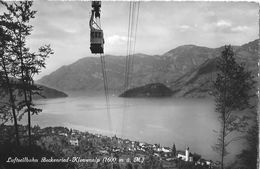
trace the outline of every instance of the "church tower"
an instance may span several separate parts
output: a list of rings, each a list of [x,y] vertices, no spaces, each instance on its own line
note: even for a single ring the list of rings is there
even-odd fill
[[[185,153],[185,161],[189,161],[189,147],[187,147]]]

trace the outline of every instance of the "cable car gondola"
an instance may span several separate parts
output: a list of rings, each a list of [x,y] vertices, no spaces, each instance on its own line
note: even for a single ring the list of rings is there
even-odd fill
[[[104,52],[104,38],[103,31],[101,28],[100,24],[97,23],[100,22],[100,13],[101,1],[92,1],[92,11],[90,20],[89,24],[90,28],[90,47],[91,53],[96,54],[103,54]]]

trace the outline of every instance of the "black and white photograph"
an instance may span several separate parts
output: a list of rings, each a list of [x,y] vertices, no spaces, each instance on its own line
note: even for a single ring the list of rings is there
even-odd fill
[[[257,169],[259,158],[258,85],[259,61],[259,3],[255,1],[150,1],[145,0],[127,1],[38,0],[32,1],[18,1],[0,0],[0,169]]]

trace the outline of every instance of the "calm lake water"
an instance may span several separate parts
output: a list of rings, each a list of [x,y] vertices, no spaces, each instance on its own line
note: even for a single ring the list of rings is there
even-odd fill
[[[190,151],[198,153],[207,159],[218,160],[217,155],[210,147],[215,143],[217,135],[213,130],[219,130],[219,123],[217,119],[217,115],[214,111],[214,102],[209,99],[187,99],[165,98],[142,98],[128,99],[115,96],[110,96],[110,113],[107,112],[105,99],[104,95],[84,95],[79,96],[74,95],[66,98],[39,100],[37,102],[38,106],[43,109],[43,112],[32,117],[32,125],[38,124],[42,127],[53,126],[63,126],[93,133],[99,133],[110,136],[117,134],[118,137],[128,138],[132,140],[141,141],[153,144],[158,142],[162,145],[171,147],[175,142],[177,150],[184,150],[186,146],[190,146]],[[230,148],[235,153],[237,148],[233,147]]]

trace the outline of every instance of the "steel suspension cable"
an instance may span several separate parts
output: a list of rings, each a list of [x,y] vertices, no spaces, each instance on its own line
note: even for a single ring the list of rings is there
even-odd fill
[[[106,103],[107,114],[109,129],[111,133],[112,131],[112,124],[111,119],[110,106],[109,91],[107,78],[106,69],[105,58],[103,54],[100,54],[101,62],[102,71],[104,86],[105,95]]]
[[[128,89],[128,80],[129,64],[129,55],[131,39],[131,35],[130,33],[132,28],[131,24],[132,26],[132,11],[133,13],[132,8],[133,2],[130,1],[129,7],[129,11],[128,28],[127,45],[126,59],[125,62],[125,76],[124,85],[124,89],[123,93],[124,92]],[[125,99],[124,100],[123,112],[122,119],[122,126],[121,133],[123,138],[125,131],[126,114],[125,116],[126,112],[126,109],[127,103]]]
[[[129,80],[129,84],[131,87],[131,81],[132,83],[134,68],[133,70],[134,66],[134,56],[133,56],[135,52],[136,43],[137,31],[139,16],[140,2],[141,1],[137,2],[137,12],[135,20],[136,22],[135,21],[134,35],[133,44],[133,48],[131,57],[130,61],[131,59],[130,66]]]
[[[128,89],[131,82],[131,78],[133,70],[133,56],[135,49],[136,36],[138,20],[139,16],[139,10],[140,2],[136,3],[137,2],[130,2],[129,11],[129,19],[128,32],[127,47],[127,51],[125,67],[125,77],[124,92]],[[121,132],[123,138],[126,119],[126,108],[128,105],[126,98],[124,101],[122,126],[122,130]],[[136,13],[136,9],[137,7],[137,11]]]
[[[136,3],[133,3],[132,14],[131,18],[132,18],[130,33],[130,45],[128,46],[130,46],[128,57],[129,55],[128,66],[127,82],[127,86],[129,89],[130,79],[131,71],[131,67],[133,52],[133,41],[134,27],[133,27],[135,23],[135,13]]]
[[[126,91],[128,87],[128,80],[129,64],[129,57],[130,43],[131,37],[130,33],[132,28],[131,27],[132,23],[131,25],[132,20],[131,15],[132,17],[132,2],[130,2],[129,11],[129,15],[128,30],[127,46],[126,62],[125,63],[125,76],[124,87],[124,91]]]

